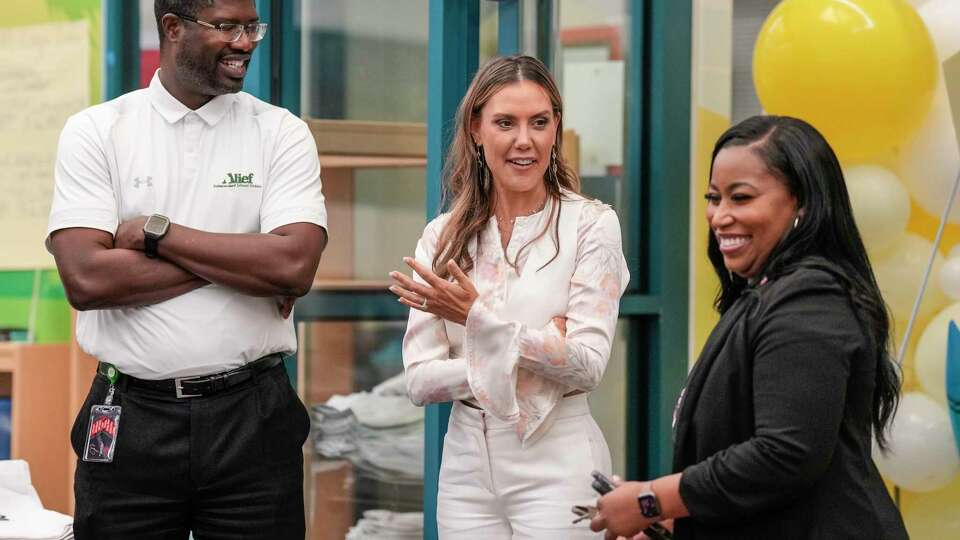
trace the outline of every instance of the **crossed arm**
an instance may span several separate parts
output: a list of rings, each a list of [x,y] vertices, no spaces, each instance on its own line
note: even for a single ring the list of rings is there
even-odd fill
[[[146,218],[140,217],[120,224],[115,236],[97,229],[73,228],[58,230],[51,235],[50,245],[70,303],[79,310],[131,307],[153,304],[176,297],[211,283],[232,288],[250,296],[276,296],[281,315],[288,317],[293,299],[309,292],[327,237],[324,228],[310,223],[294,223],[278,227],[266,234],[240,234],[212,233],[173,224],[161,243],[158,260],[144,257],[142,226]]]

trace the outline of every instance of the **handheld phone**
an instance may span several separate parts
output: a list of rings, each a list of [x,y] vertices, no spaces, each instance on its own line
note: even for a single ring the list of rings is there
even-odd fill
[[[592,488],[600,495],[604,495],[616,488],[613,482],[601,472],[595,470],[590,474],[593,478]]]
[[[594,471],[590,474],[593,478],[592,488],[600,495],[604,495],[615,489],[614,483],[600,471]],[[651,540],[672,540],[673,536],[671,532],[658,523],[654,523],[643,531]]]

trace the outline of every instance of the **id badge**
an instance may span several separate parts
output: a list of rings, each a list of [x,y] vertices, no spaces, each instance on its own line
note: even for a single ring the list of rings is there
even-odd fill
[[[105,405],[92,405],[83,459],[87,462],[94,462],[109,463],[113,461],[121,412],[121,406]]]

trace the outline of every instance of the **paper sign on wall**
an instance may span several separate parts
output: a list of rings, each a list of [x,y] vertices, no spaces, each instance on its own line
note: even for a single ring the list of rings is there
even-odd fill
[[[53,172],[58,136],[67,118],[89,105],[89,29],[86,21],[78,21],[0,28],[0,67],[0,105],[4,118],[0,125],[0,269],[22,269],[54,266],[53,260],[43,246],[53,187]]]

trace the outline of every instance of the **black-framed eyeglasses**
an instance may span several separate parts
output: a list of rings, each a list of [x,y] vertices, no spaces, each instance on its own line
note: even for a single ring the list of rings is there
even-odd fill
[[[269,24],[259,22],[246,24],[234,23],[226,23],[214,24],[182,14],[174,12],[168,12],[184,20],[192,22],[210,29],[217,30],[221,38],[224,42],[231,43],[238,41],[244,32],[252,42],[258,42],[264,38]]]

